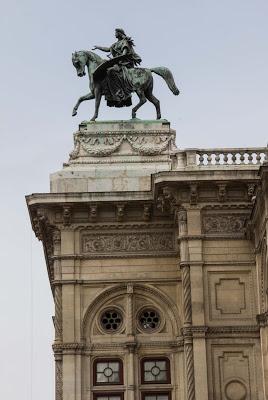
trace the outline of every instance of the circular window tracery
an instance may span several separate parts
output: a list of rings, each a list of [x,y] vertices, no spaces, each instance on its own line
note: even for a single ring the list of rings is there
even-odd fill
[[[138,318],[140,327],[144,330],[147,331],[154,330],[158,328],[160,324],[160,316],[158,312],[154,309],[152,308],[146,308],[141,311]]]
[[[108,332],[114,332],[118,330],[119,330],[122,325],[123,319],[122,314],[116,309],[108,309],[102,313],[100,319],[101,325],[104,330]]]

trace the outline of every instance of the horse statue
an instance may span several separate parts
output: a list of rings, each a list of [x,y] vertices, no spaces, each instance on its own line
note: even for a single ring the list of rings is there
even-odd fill
[[[105,96],[108,106],[122,107],[131,105],[131,97],[131,93],[136,93],[139,98],[139,102],[132,110],[132,118],[136,118],[136,111],[148,100],[155,105],[157,119],[161,119],[160,102],[153,94],[153,79],[152,72],[163,78],[174,95],[179,95],[179,90],[174,81],[173,75],[169,69],[165,67],[147,68],[137,68],[121,69],[121,73],[124,84],[130,95],[126,102],[118,101],[118,96],[114,102],[113,94],[109,88],[109,72],[115,67],[123,63],[128,55],[121,55],[108,60],[103,59],[98,55],[91,51],[85,51],[81,50],[72,54],[72,63],[76,69],[78,77],[82,77],[86,75],[85,68],[87,67],[90,91],[89,93],[79,98],[73,109],[72,115],[75,116],[79,106],[83,101],[95,99],[95,111],[91,121],[95,121],[98,115],[101,97]]]

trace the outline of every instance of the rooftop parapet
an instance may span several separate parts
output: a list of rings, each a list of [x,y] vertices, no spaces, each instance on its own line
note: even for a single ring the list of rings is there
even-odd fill
[[[192,167],[209,168],[226,168],[230,167],[241,168],[259,168],[263,163],[268,161],[268,147],[254,147],[250,148],[222,148],[200,149],[197,148],[191,149],[180,150],[174,154],[173,169],[178,169],[187,167],[194,168]]]

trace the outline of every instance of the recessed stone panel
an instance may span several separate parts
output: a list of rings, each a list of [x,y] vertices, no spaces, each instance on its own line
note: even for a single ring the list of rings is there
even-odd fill
[[[237,344],[232,345],[214,344],[210,347],[211,351],[211,358],[212,362],[210,374],[211,385],[210,388],[210,399],[233,400],[256,400],[263,397],[259,397],[257,389],[257,378],[255,364],[255,359],[254,344],[249,343],[244,345],[237,346]]]
[[[220,271],[216,271],[214,267],[209,267],[206,271],[206,280],[205,284],[207,292],[206,315],[208,323],[217,324],[222,323],[226,324],[226,320],[230,320],[230,324],[244,324],[255,323],[254,315],[255,309],[255,301],[253,287],[253,281],[252,272],[249,270],[241,270],[237,272],[226,267]]]

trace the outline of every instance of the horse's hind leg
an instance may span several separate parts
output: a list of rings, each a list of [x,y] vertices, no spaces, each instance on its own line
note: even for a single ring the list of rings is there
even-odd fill
[[[147,100],[146,99],[145,95],[143,91],[136,91],[137,94],[139,98],[139,102],[132,110],[132,118],[136,118],[136,113],[139,108],[144,104],[145,104]]]
[[[77,110],[80,104],[84,101],[92,99],[95,97],[94,94],[90,93],[86,94],[88,95],[82,96],[80,97],[77,102],[73,109],[72,116],[75,116],[77,114]]]
[[[156,109],[157,117],[157,119],[161,119],[160,101],[154,96],[152,92],[153,90],[153,85],[152,83],[146,91],[145,90],[145,95],[148,100],[152,103],[153,103]]]

